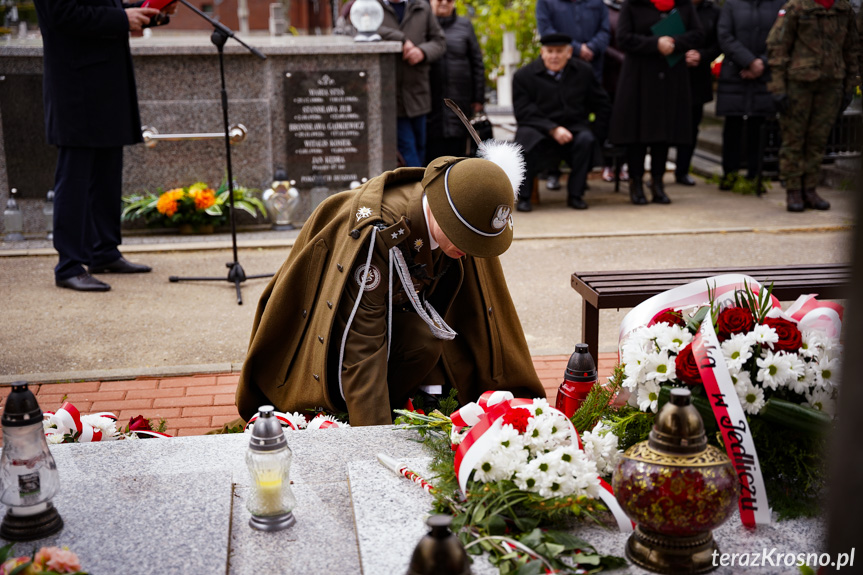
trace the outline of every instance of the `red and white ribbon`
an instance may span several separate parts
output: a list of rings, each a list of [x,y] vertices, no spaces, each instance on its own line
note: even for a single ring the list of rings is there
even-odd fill
[[[330,417],[320,414],[309,422],[306,429],[310,430],[335,428],[350,427],[348,424],[338,422]]]
[[[770,524],[770,511],[760,464],[746,417],[730,377],[718,339],[711,321],[703,321],[692,343],[692,348],[700,374],[718,426],[722,434],[727,453],[734,466],[740,481],[741,491],[738,504],[742,523],[748,527]]]
[[[290,418],[287,414],[280,412],[274,411],[272,415],[279,420],[283,427],[289,427],[294,430],[297,430],[298,428]],[[257,420],[260,414],[255,414],[247,423],[245,427],[244,426],[244,431]]]
[[[793,320],[797,321],[799,329],[823,331],[826,335],[832,338],[840,338],[844,309],[840,304],[827,301],[818,301],[815,294],[807,294],[799,297],[784,313]]]
[[[754,278],[741,274],[724,274],[703,279],[660,293],[646,300],[634,308],[626,315],[621,323],[619,335],[619,340],[621,344],[631,332],[642,326],[647,326],[656,315],[665,310],[672,309],[676,310],[689,307],[707,304],[709,300],[708,285],[714,292],[715,303],[720,304],[725,300],[733,301],[733,295],[736,290],[743,290],[747,286],[756,293],[760,292],[761,286]],[[773,307],[779,307],[780,303],[776,297],[771,295],[771,299]]]
[[[80,433],[77,439],[80,442],[96,442],[104,440],[102,431],[88,424],[81,421],[81,414],[74,405],[68,402],[64,402],[61,407],[56,413],[52,412],[44,412],[43,417],[47,419],[56,426],[56,429],[49,429],[45,431],[45,435],[65,435],[71,433]],[[101,412],[90,415],[108,418],[114,421],[118,419],[115,414],[108,412]],[[114,439],[105,437],[104,439]]]

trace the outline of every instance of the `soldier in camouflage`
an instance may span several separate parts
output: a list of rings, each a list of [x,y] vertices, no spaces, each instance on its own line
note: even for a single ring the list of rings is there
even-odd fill
[[[818,195],[815,189],[829,133],[838,115],[850,103],[854,88],[858,83],[858,36],[854,13],[848,0],[789,0],[780,11],[767,39],[768,61],[773,72],[769,87],[779,112],[782,141],[779,157],[780,174],[787,189],[787,211],[800,212],[807,208],[827,210],[831,205]]]

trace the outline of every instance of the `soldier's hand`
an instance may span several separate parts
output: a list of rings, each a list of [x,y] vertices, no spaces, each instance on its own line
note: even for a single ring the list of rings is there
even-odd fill
[[[786,113],[788,108],[788,98],[787,94],[783,93],[777,93],[772,95],[775,107],[780,114]]]

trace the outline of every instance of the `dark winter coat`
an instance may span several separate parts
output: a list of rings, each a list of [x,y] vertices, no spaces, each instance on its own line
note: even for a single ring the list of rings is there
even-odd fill
[[[471,103],[484,103],[485,74],[481,50],[472,25],[469,19],[453,15],[437,19],[446,36],[446,51],[445,56],[431,65],[431,81],[432,111],[428,118],[428,135],[448,138],[467,137],[467,130],[459,119],[443,102],[444,98],[452,99],[466,115],[471,116]]]
[[[653,35],[651,27],[667,15],[658,11],[649,0],[626,0],[621,8],[616,33],[616,40],[625,57],[618,83],[611,123],[609,138],[612,143],[621,145],[643,143],[689,144],[692,138],[691,121],[691,97],[689,83],[689,72],[682,58],[675,66],[669,67],[667,60],[658,50],[658,37]],[[701,47],[703,39],[700,23],[690,0],[675,0],[675,6],[687,31],[675,37],[674,53],[683,55],[686,51]]]
[[[698,66],[690,68],[690,84],[692,88],[693,105],[701,105],[713,99],[713,79],[710,68],[711,62],[717,58],[722,52],[718,42],[717,29],[720,12],[718,7],[708,0],[702,0],[696,7],[696,13],[701,24],[704,37],[704,42],[702,47],[698,49],[700,56],[700,62]]]
[[[721,11],[718,27],[718,36],[721,48],[725,55],[718,80],[716,114],[723,116],[741,116],[745,115],[772,116],[776,112],[772,98],[766,88],[771,76],[771,70],[767,63],[767,36],[786,0],[727,0]],[[765,72],[761,77],[754,79],[744,79],[740,77],[740,72],[748,67],[755,58],[761,58],[765,65]]]
[[[46,135],[49,144],[60,146],[95,147],[115,147],[141,142],[142,138],[135,82],[129,42],[129,23],[123,7],[118,0],[35,0],[42,35],[44,64],[43,83]]]
[[[404,0],[406,4],[404,16],[400,24],[395,11],[388,2],[378,0],[384,9],[384,18],[382,24],[377,31],[382,39],[403,42],[409,40],[424,52],[426,59],[415,65],[410,65],[397,55],[396,79],[397,116],[412,118],[429,113],[431,109],[431,100],[429,72],[431,63],[442,57],[446,51],[445,37],[427,0]]]
[[[513,78],[513,101],[514,113],[518,126],[514,140],[527,151],[549,136],[549,132],[559,125],[574,133],[584,130],[592,130],[598,142],[605,141],[611,104],[609,97],[596,78],[590,65],[572,57],[564,68],[560,80],[555,80],[547,71],[540,57],[517,71]],[[591,123],[588,116],[595,113],[595,121]]]

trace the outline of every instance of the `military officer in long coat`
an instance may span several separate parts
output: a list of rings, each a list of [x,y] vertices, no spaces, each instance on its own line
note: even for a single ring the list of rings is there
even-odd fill
[[[382,174],[357,189],[337,194],[322,202],[307,221],[290,254],[261,297],[236,396],[239,414],[247,421],[264,403],[286,412],[321,408],[333,412],[347,411],[351,425],[391,424],[391,409],[400,407],[422,386],[433,392],[452,385],[462,403],[474,400],[485,390],[508,390],[522,397],[544,396],[497,257],[511,245],[514,192],[522,176],[520,155],[512,144],[485,144],[480,148],[508,171],[488,159],[445,157],[431,161],[427,168],[404,168]]]

